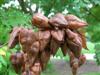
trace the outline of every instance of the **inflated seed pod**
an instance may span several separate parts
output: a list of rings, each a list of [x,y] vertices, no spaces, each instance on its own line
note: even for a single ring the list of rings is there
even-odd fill
[[[32,46],[30,45],[34,44],[32,43],[38,40],[38,33],[36,31],[36,33],[31,30],[29,30],[24,28],[22,29],[21,30],[19,34],[19,41],[22,46],[22,50],[26,53],[28,50],[29,52],[29,50]]]
[[[13,54],[11,54],[10,59],[10,60],[17,74],[18,73],[22,70],[21,69],[24,64],[24,57],[23,53],[19,52]]]
[[[82,54],[79,59],[79,66],[83,65],[85,63],[86,59],[86,57]]]
[[[51,38],[52,36],[50,47],[53,55],[55,55],[58,50],[58,49],[60,46],[64,41],[64,35],[65,35],[63,30],[52,30],[51,33]]]
[[[72,74],[75,75],[77,74],[77,70],[79,66],[79,59],[78,59],[74,56],[73,52],[69,51],[70,61],[70,66],[72,70]]]
[[[22,28],[19,34],[19,40],[22,45],[27,44],[27,45],[31,45],[33,42],[38,40],[38,33],[37,32],[33,32],[33,30]]]
[[[34,74],[32,75],[40,75],[41,71],[41,65],[39,60],[37,63],[37,60],[31,68],[31,70]]]
[[[37,26],[39,28],[51,28],[48,22],[48,18],[42,14],[41,13],[37,13],[33,15],[32,21],[33,27],[34,25]]]
[[[51,35],[49,30],[45,30],[47,31],[39,31],[39,39],[40,47],[40,51],[43,51],[50,41]]]
[[[67,42],[69,50],[71,50],[74,54],[76,58],[80,58],[79,57],[81,53],[82,46],[79,44],[77,44],[72,41],[67,39]]]
[[[56,54],[59,48],[61,43],[60,43],[52,38],[50,42],[50,46],[51,54],[53,54],[53,56]]]
[[[9,48],[13,48],[18,42],[18,39],[19,33],[21,29],[20,27],[14,27],[11,33],[10,34],[10,38],[8,42],[8,46]]]
[[[41,59],[42,70],[45,70],[48,62],[50,59],[50,57],[51,53],[49,49],[48,51],[46,47],[45,49],[41,54],[40,61]]]
[[[80,19],[74,15],[70,14],[66,16],[65,17],[65,18],[68,22],[68,28],[72,29],[76,29],[84,27],[88,25],[86,22]]]
[[[87,50],[88,50],[86,42],[86,39],[85,32],[81,31],[79,31],[77,32],[79,36],[81,39],[82,43],[82,47],[86,49]]]
[[[59,13],[58,12],[55,16],[49,19],[49,23],[54,27],[64,28],[67,27],[68,23],[63,14]]]
[[[76,33],[68,29],[66,29],[66,32],[67,38],[70,42],[70,40],[74,43],[81,46],[82,44],[81,38],[78,36],[78,33]]]
[[[29,52],[31,54],[38,54],[40,48],[40,44],[39,41],[35,41],[35,43],[34,41],[30,47]]]
[[[68,51],[68,49],[66,41],[61,45],[61,50],[63,54],[63,56],[67,56],[66,55]]]
[[[35,74],[31,71],[30,70],[28,71],[21,72],[23,73],[20,75],[37,75]]]
[[[64,42],[64,35],[65,35],[63,30],[52,30],[51,33],[52,38],[58,42],[60,43]]]

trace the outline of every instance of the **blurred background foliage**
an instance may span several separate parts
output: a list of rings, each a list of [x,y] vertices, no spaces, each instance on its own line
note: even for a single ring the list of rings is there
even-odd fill
[[[57,13],[57,12],[63,13],[64,15],[67,15],[67,14],[73,14],[88,22],[87,23],[89,24],[88,27],[85,28],[86,29],[87,44],[88,44],[88,47],[90,51],[90,53],[94,53],[95,52],[96,53],[97,62],[98,62],[98,64],[100,64],[100,45],[99,44],[100,43],[100,0],[0,0],[0,50],[1,52],[0,52],[0,71],[1,71],[2,66],[5,66],[5,68],[8,68],[8,66],[6,66],[6,65],[8,65],[9,63],[6,63],[6,65],[2,65],[2,64],[5,64],[4,62],[4,60],[5,62],[8,60],[10,53],[4,50],[3,48],[7,45],[5,45],[7,42],[9,37],[9,34],[12,29],[14,26],[23,26],[27,28],[32,28],[32,26],[31,26],[31,19],[33,14],[34,15],[34,13],[38,12],[42,13],[48,17],[50,17]],[[56,56],[59,56],[60,55],[62,57],[61,52],[59,51]],[[83,53],[89,53],[88,51],[87,52],[85,51],[85,52],[83,51]],[[4,55],[5,55],[6,59],[1,58],[4,57]],[[3,75],[3,73],[1,74],[1,72],[0,72],[0,75]],[[4,47],[2,47],[2,45],[5,45]],[[10,74],[10,75],[14,75],[14,74]],[[7,53],[5,54],[5,52]],[[96,51],[93,51],[96,50]]]

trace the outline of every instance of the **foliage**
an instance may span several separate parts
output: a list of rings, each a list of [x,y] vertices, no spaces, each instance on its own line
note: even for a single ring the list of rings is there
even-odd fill
[[[0,42],[1,44],[7,42],[9,35],[10,32],[14,26],[22,26],[31,27],[30,22],[31,24],[30,19],[31,18],[29,14],[25,14],[23,13],[19,10],[12,8],[8,8],[10,9],[0,9],[0,34],[2,34],[2,36],[0,36]]]
[[[13,68],[9,60],[10,54],[11,54],[8,50],[7,52],[7,47],[5,46],[6,47],[2,47],[0,50],[1,54],[0,52],[0,75],[17,75],[13,69]]]
[[[95,47],[96,51],[95,52],[96,56],[95,57],[98,65],[100,65],[100,43],[98,44],[96,44]]]

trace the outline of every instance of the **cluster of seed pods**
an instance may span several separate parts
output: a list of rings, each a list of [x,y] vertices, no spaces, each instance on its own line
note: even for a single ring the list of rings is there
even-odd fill
[[[37,27],[39,31],[35,32],[31,29],[27,29],[23,27],[17,27],[13,28],[12,33],[11,31],[10,39],[8,44],[9,48],[13,48],[18,43],[20,44],[22,49],[21,52],[13,53],[10,58],[12,64],[14,68],[17,73],[21,72],[21,75],[40,75],[42,71],[46,69],[46,66],[49,60],[51,55],[55,55],[59,49],[57,48],[61,48],[61,50],[64,56],[66,56],[66,54],[68,54],[70,58],[70,66],[72,69],[72,71],[73,75],[76,75],[78,67],[80,67],[83,63],[84,65],[85,60],[86,60],[84,55],[81,52],[82,48],[83,48],[87,49],[85,36],[83,32],[80,30],[84,27],[87,26],[87,23],[81,20],[77,17],[76,16],[71,14],[64,16],[63,14],[59,13],[58,13],[54,16],[50,18],[50,19],[40,13],[35,13],[32,19],[32,25]],[[67,71],[67,68],[66,69]]]

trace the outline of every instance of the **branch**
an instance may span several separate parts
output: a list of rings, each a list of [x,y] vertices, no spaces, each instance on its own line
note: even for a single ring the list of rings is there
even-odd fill
[[[19,3],[21,7],[22,11],[26,12],[24,13],[29,13],[26,8],[26,4],[25,4],[24,0],[18,0]]]

